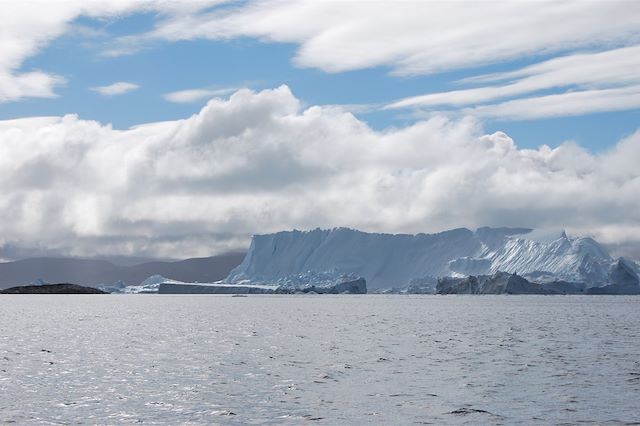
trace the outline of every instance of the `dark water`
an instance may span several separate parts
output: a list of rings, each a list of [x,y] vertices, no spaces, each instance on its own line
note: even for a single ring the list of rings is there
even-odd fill
[[[291,424],[309,423],[328,424],[622,424],[640,422],[640,297],[584,296],[253,296],[249,297],[144,295],[76,296],[0,296],[0,422],[32,423]]]

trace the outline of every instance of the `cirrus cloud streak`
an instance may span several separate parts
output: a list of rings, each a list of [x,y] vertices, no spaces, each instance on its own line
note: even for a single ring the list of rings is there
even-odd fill
[[[632,44],[640,41],[640,3],[625,1],[591,2],[572,1],[560,2],[555,1],[427,2],[333,1],[304,0],[300,1],[249,1],[210,11],[199,10],[193,13],[171,14],[148,33],[121,38],[115,49],[134,50],[136,46],[159,40],[172,41],[202,39],[226,40],[235,38],[250,37],[272,42],[299,44],[294,61],[298,66],[318,68],[328,72],[339,72],[385,66],[400,75],[417,75],[502,62],[532,55],[551,54],[582,48]]]

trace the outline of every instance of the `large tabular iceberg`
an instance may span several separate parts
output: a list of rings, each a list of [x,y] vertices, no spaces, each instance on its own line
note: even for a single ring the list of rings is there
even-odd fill
[[[483,227],[473,231],[463,228],[432,234],[389,234],[369,233],[343,228],[329,230],[289,231],[253,237],[250,249],[242,263],[232,271],[225,281],[231,283],[243,281],[258,283],[275,283],[299,279],[308,284],[316,277],[324,278],[346,274],[364,277],[370,289],[402,287],[412,284],[434,285],[437,277],[493,274],[499,271],[519,274],[535,281],[563,280],[584,283],[588,286],[599,286],[609,282],[611,269],[615,262],[604,247],[589,237],[568,237],[564,232],[555,239],[540,241],[531,237],[531,230],[523,228],[493,228]]]

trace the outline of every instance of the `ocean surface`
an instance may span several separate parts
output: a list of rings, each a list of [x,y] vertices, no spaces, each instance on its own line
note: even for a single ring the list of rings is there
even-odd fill
[[[632,424],[640,421],[640,297],[608,296],[252,296],[244,298],[221,295],[1,295],[0,304],[0,423],[195,424],[373,424],[396,425],[423,424]]]

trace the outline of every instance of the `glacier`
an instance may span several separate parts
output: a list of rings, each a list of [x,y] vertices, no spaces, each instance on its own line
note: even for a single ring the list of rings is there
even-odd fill
[[[588,288],[610,284],[610,274],[616,262],[604,247],[590,237],[570,237],[564,231],[555,238],[543,241],[534,238],[530,228],[482,227],[472,231],[465,227],[432,234],[398,234],[370,233],[347,228],[317,229],[306,231],[295,230],[253,236],[250,248],[242,263],[231,271],[225,282],[282,283],[298,279],[309,286],[317,276],[322,280],[343,275],[363,277],[369,289],[405,287],[414,283],[435,287],[436,279],[442,277],[465,277],[471,275],[489,275],[499,272],[516,273],[533,281],[542,282],[559,280],[584,283]],[[638,266],[632,261],[625,261],[637,274]]]

